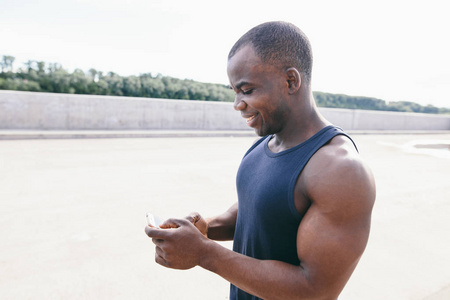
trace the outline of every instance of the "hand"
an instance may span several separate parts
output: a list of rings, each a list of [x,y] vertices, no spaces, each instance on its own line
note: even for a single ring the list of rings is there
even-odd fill
[[[195,212],[184,218],[186,219],[192,223],[205,237],[209,237],[207,236],[208,232],[208,224],[207,222],[199,213]]]
[[[158,264],[169,268],[180,269],[188,269],[199,265],[205,248],[208,241],[191,222],[185,219],[169,219],[161,225],[161,229],[158,229],[146,226],[145,231],[148,236],[152,238],[152,240],[156,247],[155,260]]]
[[[193,224],[205,237],[207,237],[208,229],[208,224],[206,220],[198,213],[194,212],[184,218]],[[160,226],[160,228],[164,229],[173,228],[178,228],[177,224],[173,223],[171,219],[164,221]]]

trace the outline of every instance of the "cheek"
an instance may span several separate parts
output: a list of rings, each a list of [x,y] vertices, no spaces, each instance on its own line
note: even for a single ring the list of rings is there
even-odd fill
[[[280,111],[285,111],[287,108],[286,102],[280,97],[281,98],[276,98],[276,96],[269,98],[267,104],[267,111],[269,114],[278,115],[280,114]],[[280,96],[278,95],[277,95],[278,97]]]
[[[281,102],[277,105],[272,106],[272,109],[270,113],[270,116],[273,122],[280,123],[280,124],[288,117],[290,110],[286,102]]]

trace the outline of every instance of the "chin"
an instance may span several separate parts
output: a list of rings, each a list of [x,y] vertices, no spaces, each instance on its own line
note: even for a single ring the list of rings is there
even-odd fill
[[[276,131],[269,129],[271,128],[266,128],[262,127],[264,128],[255,128],[255,133],[259,136],[263,137],[264,136],[270,135],[276,133]]]

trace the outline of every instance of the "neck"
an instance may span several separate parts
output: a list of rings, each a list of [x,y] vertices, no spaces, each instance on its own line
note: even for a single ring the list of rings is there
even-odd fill
[[[270,149],[274,152],[278,152],[286,150],[295,146],[307,140],[320,130],[330,124],[319,112],[317,108],[311,91],[310,90],[301,97],[298,97],[293,106],[295,108],[291,110],[287,124],[281,131],[275,134],[270,144]]]

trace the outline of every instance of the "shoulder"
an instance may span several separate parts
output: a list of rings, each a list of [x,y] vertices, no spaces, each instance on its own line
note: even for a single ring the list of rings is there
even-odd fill
[[[338,135],[332,139],[329,143],[318,150],[305,167],[301,177],[303,193],[310,200],[312,204],[327,210],[340,210],[347,209],[349,214],[353,211],[358,214],[364,211],[370,212],[372,208],[375,197],[375,184],[373,175],[370,169],[356,150],[350,139],[343,135]]]

